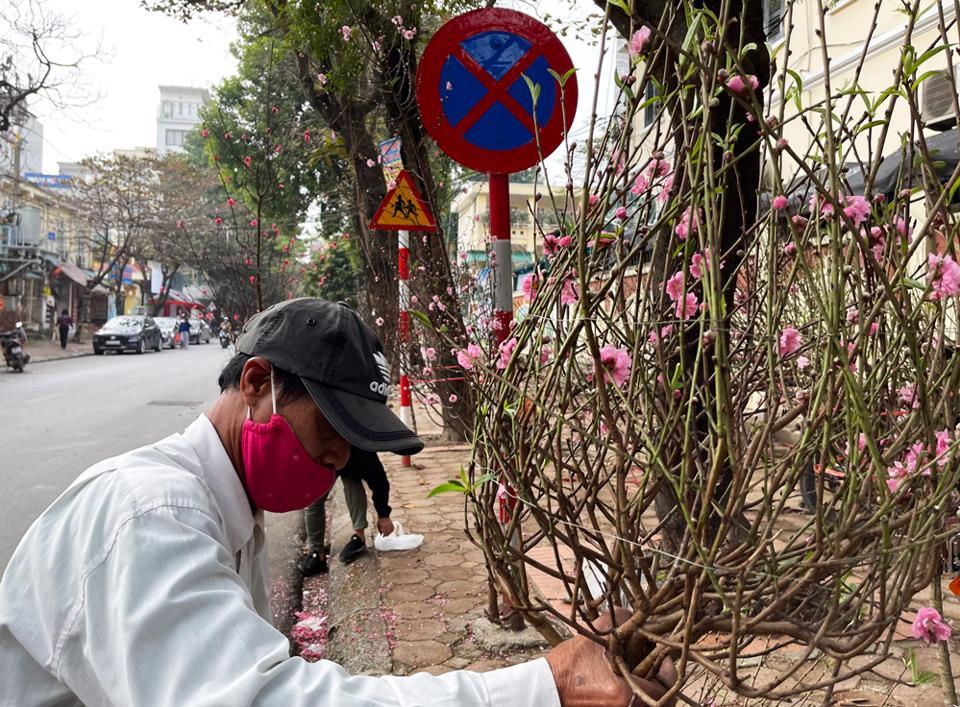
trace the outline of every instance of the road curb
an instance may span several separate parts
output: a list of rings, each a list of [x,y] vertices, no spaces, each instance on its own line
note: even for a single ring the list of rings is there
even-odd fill
[[[37,359],[31,358],[29,365],[37,363],[42,363],[58,361],[91,356],[95,355],[91,352],[73,354],[64,356]]]
[[[291,629],[296,622],[295,613],[301,610],[302,604],[303,577],[296,567],[303,541],[303,530],[302,512],[279,514],[266,513],[266,550],[269,563],[270,585],[270,600],[274,626],[285,635],[289,636]]]
[[[338,552],[348,541],[353,531],[340,484],[336,484],[328,498],[326,508],[332,519],[332,546],[328,586],[328,627],[327,658],[342,665],[350,674],[387,675],[392,673],[392,652],[387,638],[388,628],[382,614],[382,600],[381,591],[384,585],[381,566],[376,552],[371,546],[365,555],[346,565],[339,560]]]

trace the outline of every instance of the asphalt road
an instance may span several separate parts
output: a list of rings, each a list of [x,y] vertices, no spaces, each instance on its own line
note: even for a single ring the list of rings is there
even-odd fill
[[[30,364],[21,375],[0,367],[0,570],[5,568],[19,540],[36,517],[87,467],[98,461],[181,431],[218,396],[218,373],[233,351],[222,349],[215,340],[209,344],[191,346],[188,351],[168,350],[157,353],[94,356]]]

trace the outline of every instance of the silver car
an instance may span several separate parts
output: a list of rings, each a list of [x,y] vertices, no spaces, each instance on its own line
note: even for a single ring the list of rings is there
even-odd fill
[[[163,346],[171,349],[175,349],[177,344],[176,339],[178,320],[174,317],[156,317],[154,320],[160,328],[163,342]]]
[[[199,319],[190,319],[190,344],[210,343],[212,335],[209,325],[205,320]]]

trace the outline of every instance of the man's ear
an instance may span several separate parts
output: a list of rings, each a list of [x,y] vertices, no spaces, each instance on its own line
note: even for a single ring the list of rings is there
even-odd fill
[[[239,391],[247,407],[254,408],[262,398],[270,396],[271,375],[271,365],[264,357],[253,357],[244,364],[239,383]]]

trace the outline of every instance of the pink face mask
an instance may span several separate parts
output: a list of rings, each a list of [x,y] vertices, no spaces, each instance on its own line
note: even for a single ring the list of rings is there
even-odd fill
[[[285,418],[277,414],[275,389],[273,385],[273,373],[271,369],[271,393],[273,412],[270,421],[266,423],[256,423],[250,417],[250,408],[242,427],[242,451],[247,492],[257,507],[271,512],[280,513],[303,509],[327,493],[335,481],[336,473],[333,467],[317,463],[308,454]]]

